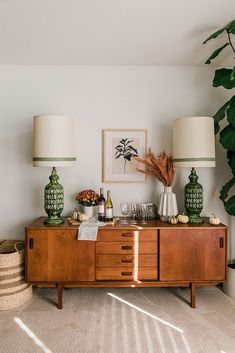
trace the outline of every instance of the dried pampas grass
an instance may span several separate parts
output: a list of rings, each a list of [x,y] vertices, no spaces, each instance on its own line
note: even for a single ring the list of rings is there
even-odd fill
[[[174,178],[175,172],[173,166],[173,161],[172,156],[167,154],[165,150],[161,152],[160,152],[156,158],[151,149],[151,147],[150,146],[145,155],[145,159],[141,159],[140,157],[133,157],[135,160],[145,165],[145,169],[141,169],[137,168],[138,171],[147,175],[151,176],[155,178],[159,181],[165,186],[172,186]]]

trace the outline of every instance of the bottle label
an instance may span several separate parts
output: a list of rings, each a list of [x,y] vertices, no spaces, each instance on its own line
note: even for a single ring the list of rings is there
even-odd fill
[[[105,208],[104,204],[100,204],[99,206],[98,204],[98,214],[100,215],[104,215],[105,212]]]
[[[106,218],[109,219],[113,218],[113,208],[106,208]]]

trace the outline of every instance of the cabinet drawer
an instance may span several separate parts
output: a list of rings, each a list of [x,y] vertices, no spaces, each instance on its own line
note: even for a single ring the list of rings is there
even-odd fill
[[[157,254],[157,242],[136,242],[132,243],[128,242],[97,242],[96,245],[96,254],[149,254]]]
[[[99,229],[97,237],[97,241],[133,241],[157,241],[157,230],[149,230],[147,229],[143,230],[113,229],[112,230],[108,229]]]
[[[157,280],[158,276],[158,274],[157,267],[146,267],[142,268],[134,269],[130,267],[123,267],[121,268],[98,268],[96,271],[96,280],[120,280],[125,281],[125,280],[129,281],[136,280]]]
[[[96,255],[96,267],[98,268],[109,267],[107,268],[118,267],[127,267],[134,268],[135,266],[140,267],[157,267],[157,255],[138,255],[138,253],[135,257],[135,255]]]

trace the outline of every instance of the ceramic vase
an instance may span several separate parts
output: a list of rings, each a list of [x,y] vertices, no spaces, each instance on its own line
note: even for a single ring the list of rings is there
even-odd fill
[[[97,215],[97,206],[83,206],[83,211],[87,216],[88,218],[89,216],[89,219]]]
[[[168,221],[171,217],[175,216],[178,214],[178,210],[176,197],[175,193],[172,192],[172,187],[168,187],[164,186],[164,190],[162,194],[161,193],[160,198],[158,206],[158,214],[160,215],[160,219],[164,221]]]

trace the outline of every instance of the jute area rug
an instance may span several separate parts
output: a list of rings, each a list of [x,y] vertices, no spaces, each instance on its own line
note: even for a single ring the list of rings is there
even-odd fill
[[[0,312],[0,353],[138,353],[235,353],[235,302],[224,294],[219,288],[198,288],[197,293],[197,308],[192,310],[189,305],[189,289],[168,288],[106,288],[74,289],[64,290],[64,296],[63,301],[64,307],[61,311],[56,308],[56,289],[41,289],[35,288],[33,298],[24,305],[14,310]]]

